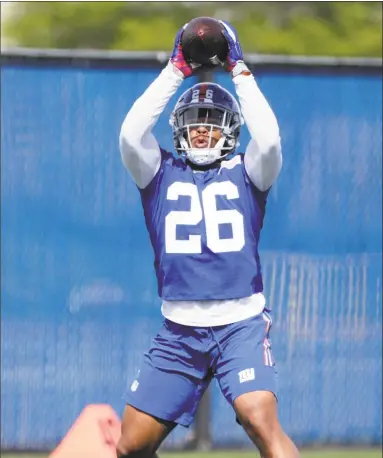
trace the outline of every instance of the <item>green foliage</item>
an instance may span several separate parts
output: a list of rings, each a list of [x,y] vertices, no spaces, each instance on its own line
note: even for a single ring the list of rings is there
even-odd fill
[[[382,6],[380,2],[178,2],[16,2],[13,7],[15,14],[5,23],[3,33],[20,46],[44,48],[78,48],[136,50],[171,50],[175,34],[181,25],[194,17],[209,16],[229,20],[238,30],[244,51],[257,53],[382,57]]]

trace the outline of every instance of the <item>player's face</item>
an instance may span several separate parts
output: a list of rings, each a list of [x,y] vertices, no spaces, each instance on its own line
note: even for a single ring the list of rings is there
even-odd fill
[[[214,148],[215,146],[222,136],[221,129],[212,127],[212,129],[207,126],[201,125],[199,126],[191,127],[189,132],[190,138],[191,148]]]

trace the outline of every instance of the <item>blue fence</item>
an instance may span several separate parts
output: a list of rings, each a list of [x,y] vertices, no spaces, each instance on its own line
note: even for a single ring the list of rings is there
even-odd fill
[[[157,75],[159,69],[95,69],[7,63],[1,71],[2,232],[1,245],[2,278],[1,381],[1,442],[3,448],[48,449],[55,446],[87,403],[109,403],[120,415],[124,406],[121,398],[126,382],[138,370],[141,358],[161,320],[153,268],[153,258],[137,191],[122,165],[118,149],[118,132],[127,109]],[[258,82],[277,113],[283,141],[284,169],[271,194],[261,243],[267,298],[275,314],[273,345],[279,367],[281,422],[298,443],[382,443],[382,240],[382,96],[381,75],[338,73],[335,67],[332,73],[267,71],[259,73]],[[249,443],[214,383],[212,395],[212,437],[215,446],[245,446]],[[165,148],[172,148],[168,119],[177,94],[165,111],[156,128],[156,136]],[[169,448],[183,444],[189,432],[180,428],[166,441]],[[233,91],[228,75],[217,74],[216,80]],[[244,131],[240,142],[245,146],[249,135]]]

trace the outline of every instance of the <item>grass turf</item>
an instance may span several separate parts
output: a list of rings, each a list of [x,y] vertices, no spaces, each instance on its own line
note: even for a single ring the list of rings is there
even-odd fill
[[[324,449],[322,450],[307,450],[301,452],[302,458],[382,458],[382,451],[379,449],[369,449],[363,450],[355,449],[331,450]],[[159,458],[251,458],[255,458],[258,456],[255,452],[243,451],[215,451],[213,452],[187,452],[161,453]],[[1,458],[49,458],[44,454],[15,454],[1,453]]]

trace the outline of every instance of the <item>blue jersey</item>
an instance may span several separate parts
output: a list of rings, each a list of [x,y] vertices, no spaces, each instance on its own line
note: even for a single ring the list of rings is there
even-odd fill
[[[252,184],[245,170],[242,153],[230,160],[223,161],[220,167],[201,172],[193,170],[187,163],[162,150],[161,164],[158,172],[149,185],[140,192],[143,205],[146,223],[155,255],[155,267],[158,283],[158,293],[163,300],[226,300],[250,296],[263,290],[261,270],[258,247],[268,191],[262,193]]]

